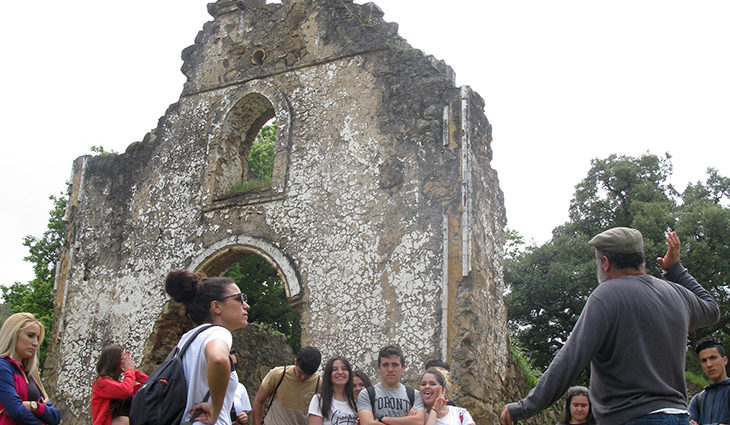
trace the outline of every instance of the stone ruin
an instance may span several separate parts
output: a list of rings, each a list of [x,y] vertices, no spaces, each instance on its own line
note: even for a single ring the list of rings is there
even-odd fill
[[[259,255],[269,262],[283,279],[288,301],[301,316],[302,343],[320,347],[324,358],[340,353],[375,377],[377,349],[385,343],[398,343],[407,354],[407,381],[414,385],[426,360],[439,357],[451,364],[457,402],[470,410],[479,424],[495,423],[516,372],[509,359],[502,272],[505,214],[496,171],[491,168],[491,130],[481,97],[467,86],[456,87],[453,69],[409,45],[374,3],[356,4],[349,0],[284,0],[282,4],[220,0],[207,6],[212,18],[182,55],[186,81],[180,99],[169,107],[155,129],[120,155],[79,157],[73,164],[68,212],[68,243],[56,272],[56,322],[43,377],[67,424],[90,423],[89,403],[96,359],[106,343],[123,344],[149,373],[190,326],[180,306],[165,295],[163,281],[168,271],[177,267],[217,276],[246,255]],[[263,354],[244,358],[238,369],[252,396],[269,366],[291,362],[292,353],[282,341],[272,341],[261,328],[253,326],[235,334],[235,341]],[[271,187],[235,193],[230,188],[248,180],[247,160],[252,141],[264,123],[275,116],[278,125]]]

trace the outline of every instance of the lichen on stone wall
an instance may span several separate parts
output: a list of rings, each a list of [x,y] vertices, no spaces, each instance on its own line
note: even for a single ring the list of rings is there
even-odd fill
[[[46,371],[67,423],[86,423],[94,362],[105,342],[123,344],[146,366],[153,366],[188,324],[172,322],[181,312],[172,311],[162,283],[167,271],[177,268],[221,274],[243,253],[259,255],[274,265],[284,278],[290,303],[302,317],[302,343],[319,346],[325,358],[340,353],[375,377],[378,348],[387,343],[401,344],[409,363],[407,381],[414,384],[426,359],[441,358],[451,363],[459,399],[481,423],[492,423],[509,373],[501,264],[504,220],[503,200],[495,171],[491,169],[491,128],[483,113],[484,103],[477,95],[454,86],[454,73],[447,65],[410,47],[375,4],[359,5],[347,0],[295,0],[253,8],[222,0],[209,6],[215,20],[205,24],[194,44],[183,52],[183,71],[188,78],[179,101],[169,107],[153,132],[114,158],[89,157],[76,162],[72,196],[76,200],[69,212],[69,247],[57,278],[65,288],[58,301],[57,330]],[[229,194],[228,187],[244,179],[250,139],[273,113],[279,123],[272,186],[255,191]],[[247,383],[253,386],[269,365],[260,363]],[[251,330],[252,342],[269,338]],[[463,209],[464,195],[471,199],[472,209]],[[462,115],[464,101],[469,105],[469,116]],[[466,179],[472,184],[469,192],[462,191]],[[472,269],[462,267],[467,256]],[[262,358],[249,356],[249,364]]]

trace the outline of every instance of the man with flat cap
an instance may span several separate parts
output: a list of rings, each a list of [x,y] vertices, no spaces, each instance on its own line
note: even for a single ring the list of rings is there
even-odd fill
[[[646,274],[645,269],[642,234],[636,229],[617,227],[596,235],[588,244],[595,248],[599,285],[591,294],[570,336],[539,381],[525,399],[505,406],[500,417],[501,425],[511,425],[515,420],[527,418],[548,407],[560,397],[587,365],[591,364],[590,397],[593,412],[600,425],[688,424],[684,370],[687,332],[719,321],[719,307],[709,293],[697,283],[679,261],[680,240],[674,231],[666,236],[668,247],[666,255],[656,260],[664,272],[665,281]]]

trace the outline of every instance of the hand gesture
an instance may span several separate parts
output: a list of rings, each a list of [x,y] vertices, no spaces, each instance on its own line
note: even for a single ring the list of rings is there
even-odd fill
[[[514,423],[509,413],[507,406],[505,404],[505,406],[500,416],[500,424],[503,425],[513,425]]]
[[[664,270],[668,270],[677,263],[679,262],[680,256],[680,248],[681,244],[678,236],[676,232],[672,231],[667,233],[666,239],[668,246],[666,255],[662,258],[662,257],[657,258],[657,264]]]
[[[243,411],[238,415],[237,414],[236,419],[238,423],[243,424],[247,423],[248,419],[248,417],[245,411]]]
[[[130,353],[126,351],[122,352],[120,367],[121,365],[122,370],[135,369],[135,364],[133,358],[132,358]]]
[[[437,398],[434,402],[434,404],[432,408],[438,412],[447,404],[447,401],[445,397],[445,390],[442,386],[441,389]]]

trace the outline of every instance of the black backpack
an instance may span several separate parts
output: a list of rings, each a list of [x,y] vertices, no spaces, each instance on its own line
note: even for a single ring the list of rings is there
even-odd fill
[[[177,425],[181,422],[187,402],[187,383],[185,377],[182,358],[188,347],[200,333],[209,328],[216,325],[211,324],[199,328],[179,350],[176,346],[165,360],[148,378],[133,398],[129,414],[130,425]]]

